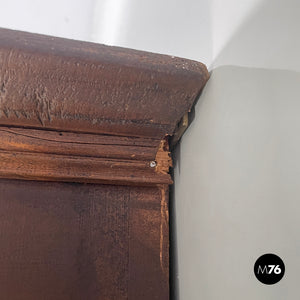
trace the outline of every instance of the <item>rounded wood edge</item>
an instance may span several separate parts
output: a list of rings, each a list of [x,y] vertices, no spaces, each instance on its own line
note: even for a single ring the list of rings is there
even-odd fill
[[[201,63],[181,58],[127,49],[34,34],[4,29],[0,29],[0,177],[18,179],[138,185],[172,184],[169,171],[171,163],[167,136],[178,135],[177,126],[182,118],[191,108],[209,77],[206,67]]]
[[[207,69],[202,63],[186,59],[123,48],[102,45],[4,29],[0,29],[0,125],[91,133],[130,136],[149,137],[163,139],[166,134],[172,135],[176,125],[185,113],[190,110],[195,100],[209,77]]]

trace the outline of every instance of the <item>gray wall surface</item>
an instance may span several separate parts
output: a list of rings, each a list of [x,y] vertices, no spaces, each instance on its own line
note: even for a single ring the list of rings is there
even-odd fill
[[[186,133],[176,151],[175,187],[176,228],[178,265],[176,298],[181,300],[186,299],[206,300],[233,299],[255,300],[298,299],[300,294],[298,279],[300,268],[300,217],[300,136],[300,66],[299,62],[300,36],[300,19],[298,13],[300,9],[300,2],[292,0],[285,1],[279,0],[270,1],[264,0],[257,3],[235,29],[217,53],[211,64],[211,78],[204,90],[195,108],[195,119]],[[272,286],[263,285],[255,277],[253,271],[254,263],[259,256],[266,253],[275,253],[283,259],[286,267],[285,275],[280,282]],[[232,9],[224,5],[224,16]]]
[[[299,214],[300,176],[300,83],[300,74],[293,71],[270,70],[228,66],[213,69],[210,80],[196,105],[195,118],[178,149],[176,155],[175,189],[179,274],[179,291],[180,299],[247,299],[252,300],[297,299],[300,294],[298,275],[300,268],[300,240],[299,236],[300,222]],[[285,261],[286,271],[284,278],[274,286],[265,286],[256,279],[253,272],[254,263],[258,257],[266,253],[275,253]]]

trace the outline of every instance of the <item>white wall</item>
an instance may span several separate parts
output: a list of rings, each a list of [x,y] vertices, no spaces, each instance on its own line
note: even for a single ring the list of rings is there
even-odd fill
[[[248,68],[233,66],[223,66],[214,70],[211,78],[196,107],[196,117],[181,143],[177,163],[175,179],[179,265],[179,275],[180,299],[254,299],[259,300],[296,299],[300,293],[298,278],[300,267],[299,211],[300,179],[300,121],[299,117],[300,107],[300,76],[299,72]],[[284,261],[286,266],[286,275],[276,286],[264,286],[254,278],[253,269],[255,260],[261,255],[269,252],[278,254]]]
[[[300,60],[298,59],[300,50],[299,26],[300,22],[299,17],[299,1],[295,0],[244,0],[240,1],[234,0],[230,0],[231,5],[226,6],[227,1],[217,0],[213,2],[220,2],[224,4],[223,9],[219,9],[218,16],[222,16],[223,22],[218,23],[214,30],[216,41],[222,41],[224,35],[222,28],[226,28],[230,29],[225,36],[226,41],[221,44],[214,42],[218,47],[214,51],[214,67],[221,65],[237,65],[251,67],[300,71]],[[240,23],[232,30],[231,21],[231,16],[235,11],[235,6],[244,5],[245,2],[257,4],[251,7]]]
[[[95,13],[97,17],[94,24],[93,39],[98,42],[153,52],[161,53],[201,60],[207,62],[212,60],[212,44],[210,8],[210,0],[151,0],[96,0],[96,8]]]
[[[249,8],[249,13],[241,20],[232,20],[240,26],[232,26],[230,19],[236,7],[245,1],[223,1],[223,8],[220,0],[214,2],[216,11],[214,15],[222,17],[223,22],[213,21],[213,44],[214,56],[212,64],[212,76],[195,108],[195,119],[183,138],[177,152],[175,175],[175,191],[179,268],[179,299],[249,299],[253,300],[298,299],[300,294],[298,275],[300,268],[300,240],[299,236],[300,222],[299,216],[300,174],[300,117],[300,62],[299,58],[300,36],[299,1],[259,1],[256,6]],[[269,252],[278,254],[286,264],[286,273],[284,278],[274,286],[266,286],[257,281],[253,273],[254,262],[261,255]]]
[[[299,116],[300,106],[300,61],[298,57],[300,52],[299,16],[300,2],[295,0],[151,0],[65,0],[61,1],[13,0],[8,1],[0,0],[1,10],[0,26],[74,38],[180,56],[198,60],[207,64],[212,72],[212,76],[195,108],[195,118],[176,150],[175,183],[176,225],[177,230],[179,286],[176,297],[181,300],[253,299],[257,300],[298,299],[300,292],[297,273],[300,269],[299,211],[300,173],[300,120]],[[258,256],[267,252],[278,253],[286,264],[286,275],[276,286],[265,286],[256,280],[253,273],[253,265]]]
[[[8,0],[10,1],[0,0],[0,9],[1,13],[0,22],[0,27],[1,27],[56,36],[89,41],[92,37],[93,18],[94,0]]]

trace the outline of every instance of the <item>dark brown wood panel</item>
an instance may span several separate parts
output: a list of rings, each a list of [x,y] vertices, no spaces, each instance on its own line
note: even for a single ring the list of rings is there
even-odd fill
[[[23,300],[47,299],[52,300],[83,300],[162,299],[168,299],[168,258],[161,259],[162,247],[168,247],[168,234],[165,228],[161,232],[161,188],[152,188],[83,184],[56,183],[10,180],[0,179],[0,299]]]

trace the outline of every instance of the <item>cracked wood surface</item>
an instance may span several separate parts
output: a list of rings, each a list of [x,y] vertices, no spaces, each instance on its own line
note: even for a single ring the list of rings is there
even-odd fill
[[[101,183],[146,186],[160,184],[171,184],[172,181],[168,172],[171,165],[170,155],[168,148],[162,149],[160,145],[168,142],[150,138],[130,137],[64,132],[49,131],[32,129],[0,127],[0,177],[4,178],[34,180],[71,182]],[[155,168],[150,167],[150,162],[156,160],[157,164]]]
[[[107,46],[9,30],[0,29],[0,124],[71,131],[154,137],[162,140],[166,134],[172,135],[175,127],[185,112],[189,111],[192,105],[208,78],[208,72],[203,64],[189,60],[128,49]]]

